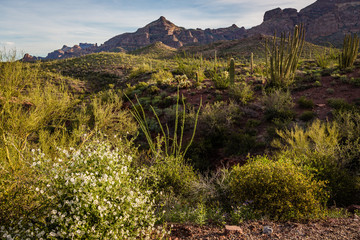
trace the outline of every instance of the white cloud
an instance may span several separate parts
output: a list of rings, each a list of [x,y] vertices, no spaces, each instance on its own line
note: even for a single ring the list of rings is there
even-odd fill
[[[13,42],[0,42],[0,45],[11,46],[15,45],[15,43]]]

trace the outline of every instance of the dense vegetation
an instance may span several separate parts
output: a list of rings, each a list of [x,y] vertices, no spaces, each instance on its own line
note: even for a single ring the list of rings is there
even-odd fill
[[[225,224],[254,219],[297,220],[325,218],[335,213],[331,206],[343,207],[360,203],[360,119],[359,102],[332,97],[338,84],[358,88],[360,84],[359,62],[354,61],[347,67],[339,66],[338,50],[331,48],[304,59],[300,48],[298,53],[289,51],[284,37],[279,49],[275,40],[272,50],[267,49],[266,54],[232,59],[217,57],[216,50],[211,57],[189,56],[186,52],[172,56],[174,50],[165,48],[160,51],[147,47],[144,55],[138,50],[135,55],[122,53],[99,53],[76,58],[49,62],[27,63],[15,61],[13,53],[1,52],[0,79],[0,236],[5,239],[161,239],[167,237],[167,222],[184,222]],[[331,78],[333,88],[325,89],[329,97],[326,104],[332,111],[326,118],[314,111],[315,105],[311,94],[294,99],[299,92],[321,87],[326,78]],[[291,57],[300,58],[291,60],[288,71],[283,75],[275,68]]]

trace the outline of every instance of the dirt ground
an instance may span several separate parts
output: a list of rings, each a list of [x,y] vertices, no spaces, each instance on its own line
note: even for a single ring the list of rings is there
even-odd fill
[[[281,239],[288,240],[297,239],[318,240],[322,239],[339,240],[360,240],[360,217],[356,215],[348,218],[341,218],[316,221],[311,221],[303,223],[287,222],[283,223],[279,222],[263,221],[259,221],[245,222],[238,225],[239,229],[238,231],[234,230],[228,231],[224,227],[210,226],[207,225],[201,226],[182,224],[173,224],[171,228],[171,240],[213,240],[217,239],[230,240],[254,240]],[[264,228],[270,228],[272,229],[272,233],[264,233]]]

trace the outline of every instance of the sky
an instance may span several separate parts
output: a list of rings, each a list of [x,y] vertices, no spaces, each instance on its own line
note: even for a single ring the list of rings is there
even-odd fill
[[[96,43],[101,44],[112,37],[127,32],[133,32],[151,22],[156,20],[161,16],[165,17],[176,25],[187,28],[214,28],[227,27],[235,24],[240,27],[250,28],[262,22],[265,11],[277,8],[294,8],[300,10],[316,1],[314,0],[274,0],[270,1],[262,0],[0,0],[0,51],[16,50],[20,54],[28,53],[32,55],[45,57],[48,53],[60,48],[64,45],[71,46],[81,43]]]

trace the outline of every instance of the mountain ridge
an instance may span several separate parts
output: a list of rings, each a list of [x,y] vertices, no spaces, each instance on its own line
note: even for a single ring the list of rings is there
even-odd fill
[[[203,30],[198,28],[196,29],[187,29],[177,26],[162,16],[160,18],[148,24],[144,27],[139,29],[133,33],[126,33],[118,35],[110,39],[100,46],[100,51],[110,51],[119,46],[120,46],[129,52],[156,42],[161,42],[171,47],[178,48],[185,45],[198,43],[200,44],[204,44],[220,40],[232,40],[237,39],[245,35],[246,31],[244,27],[238,28],[235,24],[227,28],[211,29],[207,29]]]
[[[101,51],[112,52],[126,51],[130,52],[147,46],[157,42],[161,42],[170,47],[178,49],[184,46],[207,44],[218,41],[240,39],[261,34],[266,35],[272,35],[276,32],[289,32],[293,30],[295,25],[304,24],[306,31],[306,40],[315,44],[326,45],[331,44],[338,47],[342,44],[343,36],[348,33],[353,33],[360,34],[360,0],[319,0],[299,11],[293,8],[276,8],[265,12],[263,22],[259,25],[246,30],[243,26],[240,28],[234,24],[229,27],[214,29],[187,29],[176,25],[162,16],[158,19],[131,33],[124,33],[113,37],[106,41],[100,46],[93,44],[85,48],[80,45],[76,45],[70,48],[66,46],[49,54],[45,59],[58,59],[70,57],[74,57]]]

